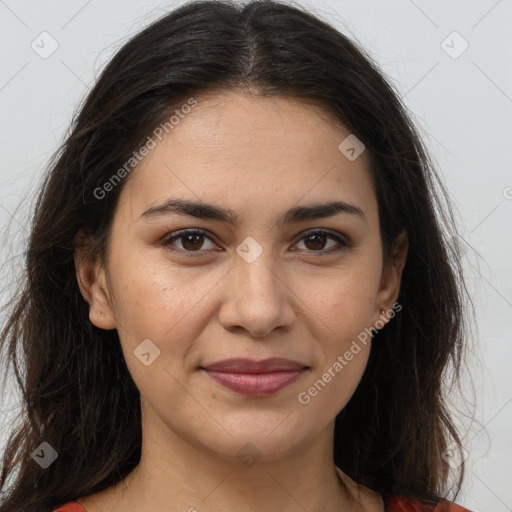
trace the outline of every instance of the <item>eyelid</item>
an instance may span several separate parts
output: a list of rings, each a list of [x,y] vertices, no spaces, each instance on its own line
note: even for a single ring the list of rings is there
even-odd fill
[[[323,228],[312,228],[300,233],[298,237],[294,243],[295,244],[300,241],[304,238],[311,235],[320,233],[321,234],[326,235],[332,238],[337,240],[340,244],[348,246],[352,245],[351,241],[345,236],[338,232],[329,229]],[[315,252],[314,250],[309,252]],[[321,250],[317,252],[322,252]]]
[[[193,257],[196,255],[203,255],[215,250],[215,249],[192,251],[186,251],[178,248],[174,248],[171,244],[174,240],[178,240],[182,237],[189,235],[201,235],[209,239],[214,243],[216,243],[213,236],[209,234],[206,230],[198,228],[189,228],[175,231],[164,236],[160,243],[166,248],[174,252],[178,252],[184,255]]]

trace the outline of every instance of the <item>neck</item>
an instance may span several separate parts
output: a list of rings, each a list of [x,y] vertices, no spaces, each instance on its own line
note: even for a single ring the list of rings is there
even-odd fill
[[[98,494],[79,500],[88,512],[147,512],[157,510],[197,512],[219,512],[229,510],[240,512],[253,512],[258,509],[273,512],[302,512],[306,511],[339,512],[382,512],[381,496],[356,484],[339,470],[333,463],[333,424],[313,440],[291,454],[277,458],[251,456],[251,450],[246,446],[247,456],[229,458],[213,452],[206,447],[193,445],[164,426],[153,422],[151,428],[143,429],[143,442],[140,462],[136,468],[119,484]]]

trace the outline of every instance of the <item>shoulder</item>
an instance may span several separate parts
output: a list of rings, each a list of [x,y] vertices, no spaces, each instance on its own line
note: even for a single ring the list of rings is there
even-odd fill
[[[438,502],[419,501],[408,497],[403,497],[394,496],[386,498],[386,512],[471,512],[470,510],[446,500],[442,500]]]
[[[85,509],[77,502],[69,502],[54,510],[53,512],[85,512]]]

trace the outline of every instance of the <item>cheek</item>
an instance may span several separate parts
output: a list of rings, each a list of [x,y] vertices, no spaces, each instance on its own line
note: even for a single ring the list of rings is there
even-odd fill
[[[154,400],[160,401],[167,407],[175,409],[182,407],[185,396],[183,392],[183,363],[189,351],[195,347],[194,341],[205,327],[201,323],[206,316],[200,314],[203,304],[204,286],[190,286],[191,280],[184,272],[170,272],[169,268],[146,260],[143,265],[138,265],[135,259],[125,259],[111,278],[115,296],[114,312],[123,354],[129,371],[142,396],[155,408]]]
[[[333,420],[336,416],[346,405],[354,393],[360,381],[366,367],[370,351],[369,347],[359,343],[359,348],[350,350],[350,344],[347,351],[340,350],[329,359],[329,363],[307,381],[297,395],[298,406],[308,418],[316,418],[318,423],[326,424]],[[350,361],[345,357],[348,352],[352,355]]]
[[[197,298],[196,288],[190,285],[191,281],[190,276],[184,271],[174,270],[163,262],[142,249],[118,250],[111,258],[111,282],[114,298],[114,313],[118,322],[128,337],[135,334],[147,337],[151,334],[159,338],[157,334],[170,329],[177,319],[184,315]]]
[[[379,276],[374,268],[363,265],[341,267],[318,280],[312,279],[305,279],[297,280],[292,287],[306,307],[306,314],[312,322],[316,324],[323,339],[337,340],[355,336],[365,328],[370,326],[374,315],[379,282]]]
[[[213,271],[206,272],[199,269],[172,268],[169,262],[150,258],[145,255],[137,256],[134,251],[128,258],[112,258],[111,286],[114,291],[114,312],[117,328],[127,363],[134,358],[134,351],[147,338],[159,348],[160,354],[154,366],[182,370],[184,360],[189,352],[195,350],[195,342],[210,320],[207,309],[210,303],[209,295],[223,276],[223,272]],[[139,361],[135,360],[133,366],[135,371],[139,370]]]
[[[309,295],[309,304],[314,314],[309,314],[313,325],[310,330],[317,329],[314,336],[317,341],[317,366],[301,388],[297,397],[298,402],[306,414],[326,421],[334,418],[346,405],[355,391],[366,368],[371,348],[371,330],[375,296],[371,286],[373,279],[340,279],[331,285],[329,289],[320,294]]]
[[[303,402],[299,399],[300,404],[308,403],[308,411],[313,414],[324,414],[328,409],[330,417],[336,415],[346,404],[354,392],[366,368],[371,346],[371,330],[379,281],[379,273],[361,257],[359,264],[342,268],[328,279],[317,281],[314,287],[307,287],[303,284],[297,285],[306,306],[309,329],[317,343],[318,366],[301,390],[305,394]]]

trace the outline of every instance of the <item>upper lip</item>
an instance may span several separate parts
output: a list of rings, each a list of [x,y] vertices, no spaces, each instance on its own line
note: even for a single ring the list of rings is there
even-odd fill
[[[211,371],[230,373],[243,373],[247,374],[254,373],[269,373],[281,371],[299,371],[308,367],[294,360],[282,358],[270,358],[263,360],[257,361],[249,359],[239,358],[220,361],[206,366],[202,366],[202,368]]]

